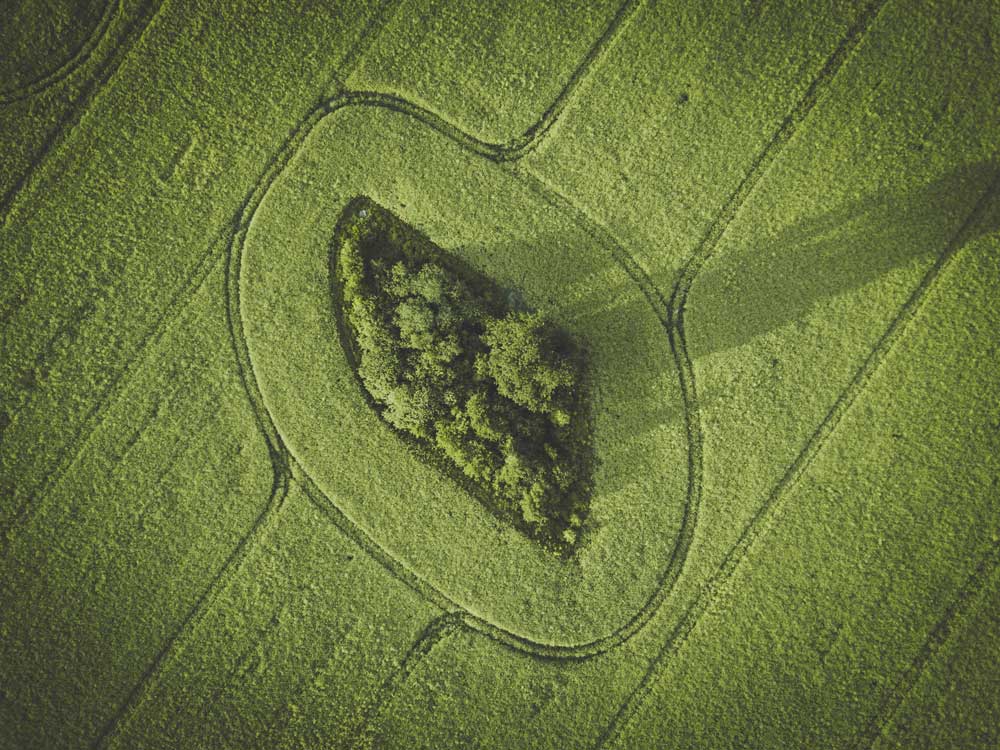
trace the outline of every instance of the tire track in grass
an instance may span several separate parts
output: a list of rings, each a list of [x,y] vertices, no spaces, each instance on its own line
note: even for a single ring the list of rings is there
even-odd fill
[[[44,72],[32,80],[20,86],[7,90],[0,91],[0,106],[4,106],[33,96],[63,80],[86,62],[106,33],[113,15],[122,11],[122,0],[105,0],[100,16],[94,28],[76,47],[63,62],[48,72]]]
[[[258,194],[262,185],[271,183],[298,150],[312,126],[310,122],[322,113],[322,105],[315,108],[292,130],[266,164],[262,176],[237,210],[232,220],[222,227],[219,240],[228,236],[223,255],[215,260],[225,260],[227,269],[224,292],[226,324],[229,330],[238,376],[267,449],[272,468],[273,479],[271,493],[263,509],[196,601],[179,627],[166,641],[131,690],[124,701],[103,726],[91,746],[93,750],[105,749],[120,733],[122,728],[148,694],[168,662],[182,651],[184,642],[211,609],[216,599],[263,536],[275,525],[288,494],[291,471],[285,455],[277,449],[276,433],[269,429],[269,421],[262,418],[260,395],[255,382],[247,379],[249,353],[243,340],[235,334],[233,312],[239,308],[238,274],[231,273],[234,265],[238,272],[240,258],[233,255],[234,243],[248,230],[249,222],[241,221],[250,205],[259,205]],[[356,61],[355,48],[365,44],[371,36],[379,32],[396,7],[398,0],[384,0],[375,15],[376,19],[368,23],[342,59]],[[333,72],[328,83],[339,87],[339,75]],[[210,258],[217,241],[213,241],[202,260]],[[169,311],[169,307],[161,314],[160,331]],[[346,75],[349,70],[340,70],[341,75]]]
[[[247,532],[241,539],[190,609],[184,619],[175,631],[165,642],[120,706],[104,724],[91,746],[95,750],[109,746],[120,732],[126,719],[148,694],[156,676],[162,673],[162,668],[170,658],[175,658],[183,647],[183,643],[197,628],[227,585],[232,575],[240,568],[257,544],[276,524],[288,493],[288,477],[286,472],[278,472],[275,478],[268,501]]]
[[[963,222],[882,334],[869,354],[763,504],[755,513],[717,570],[703,586],[651,663],[638,686],[634,689],[598,741],[597,749],[616,741],[650,693],[659,671],[683,646],[703,614],[707,611],[758,539],[770,528],[785,496],[794,488],[852,404],[905,331],[908,324],[919,310],[929,289],[971,235],[1000,186],[1000,167]]]
[[[929,632],[928,636],[917,655],[884,696],[872,718],[850,746],[854,750],[869,750],[879,740],[931,660],[954,632],[957,620],[966,617],[975,599],[990,580],[1000,561],[1000,540],[994,541],[948,607]]]
[[[4,561],[14,532],[27,521],[70,467],[76,462],[86,446],[99,429],[109,408],[124,389],[126,378],[136,364],[145,358],[150,350],[155,347],[182,317],[183,312],[195,297],[211,273],[220,263],[222,256],[213,257],[212,250],[225,238],[225,230],[221,230],[217,235],[167,305],[161,311],[153,325],[138,343],[134,351],[119,371],[97,397],[72,436],[57,454],[54,469],[46,474],[40,486],[25,496],[7,523],[0,530],[0,562]]]
[[[27,168],[7,191],[0,198],[0,226],[5,226],[10,218],[10,211],[17,198],[41,165],[69,135],[79,122],[86,110],[90,107],[98,92],[110,82],[162,9],[167,0],[149,0],[123,30],[121,46],[109,52],[107,58],[98,64],[98,68],[84,83],[78,96],[67,108],[48,136],[43,140],[37,155],[30,160]],[[8,308],[6,304],[0,310]]]
[[[445,612],[429,622],[404,656],[397,669],[390,674],[378,689],[374,698],[363,712],[352,748],[367,748],[373,746],[377,737],[376,729],[394,694],[407,680],[422,659],[430,653],[436,646],[453,633],[459,630],[464,624],[462,615],[455,612]]]
[[[224,693],[232,684],[238,675],[242,680],[246,673],[246,667],[253,653],[258,650],[275,631],[280,614],[285,605],[285,601],[279,601],[263,624],[257,627],[254,632],[255,636],[249,644],[239,652],[231,667],[227,670],[223,678],[212,692],[209,698],[198,706],[192,724],[197,726],[209,724],[208,718]],[[175,736],[175,731],[184,719],[184,714],[180,711],[176,711],[164,734],[169,737]]]

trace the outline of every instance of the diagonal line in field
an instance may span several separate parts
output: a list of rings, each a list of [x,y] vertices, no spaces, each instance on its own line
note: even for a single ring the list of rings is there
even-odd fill
[[[957,620],[967,615],[975,599],[990,580],[1000,561],[1000,539],[994,534],[994,540],[973,571],[965,581],[954,599],[929,632],[924,643],[910,664],[885,694],[872,718],[851,745],[852,750],[867,750],[873,747],[888,726],[930,661],[954,632]]]
[[[108,719],[91,745],[93,750],[106,747],[113,741],[124,725],[123,721],[148,694],[155,675],[159,674],[167,661],[176,656],[182,642],[196,630],[230,580],[232,572],[240,568],[257,544],[276,524],[288,493],[287,474],[276,474],[269,499],[246,534],[241,539],[192,606],[176,630],[166,641],[126,697],[123,703]]]
[[[598,741],[598,748],[615,741],[651,691],[656,675],[667,661],[681,649],[701,617],[706,612],[747,555],[757,539],[764,534],[783,500],[804,474],[834,430],[898,340],[923,303],[929,289],[965,242],[1000,187],[1000,169],[984,191],[971,211],[882,334],[869,354],[788,469],[772,490],[764,504],[757,510],[717,570],[702,587],[647,669],[642,679],[623,704]]]
[[[5,225],[9,219],[11,207],[24,188],[28,185],[42,163],[48,159],[67,138],[93,103],[97,95],[117,74],[124,62],[136,47],[162,9],[167,0],[160,0],[151,14],[154,0],[150,0],[126,27],[123,36],[128,42],[123,49],[110,52],[107,57],[81,87],[81,92],[43,142],[37,156],[31,160],[26,170],[0,199],[0,226]],[[89,51],[86,59],[90,59]]]
[[[430,621],[405,654],[397,668],[385,679],[364,711],[354,734],[355,739],[350,747],[359,749],[373,747],[377,738],[377,728],[389,705],[393,694],[405,683],[421,661],[440,643],[452,634],[460,630],[463,624],[463,616],[454,612],[445,612]]]

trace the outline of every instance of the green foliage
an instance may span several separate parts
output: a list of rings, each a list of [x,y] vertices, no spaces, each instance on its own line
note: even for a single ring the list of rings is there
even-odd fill
[[[392,426],[434,450],[481,490],[492,508],[553,549],[564,550],[576,541],[576,529],[585,515],[590,483],[588,427],[583,352],[572,338],[536,313],[509,310],[497,285],[460,267],[458,263],[381,207],[361,198],[344,216],[336,243],[340,310],[359,378],[382,417]]]

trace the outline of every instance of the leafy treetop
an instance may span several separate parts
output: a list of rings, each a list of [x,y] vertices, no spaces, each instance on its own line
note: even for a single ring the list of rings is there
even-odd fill
[[[335,243],[339,315],[359,379],[383,419],[476,484],[493,510],[554,551],[567,551],[574,543],[586,512],[590,478],[590,445],[582,350],[570,336],[534,312],[510,309],[498,285],[468,269],[395,216],[367,199],[358,199],[344,214]]]

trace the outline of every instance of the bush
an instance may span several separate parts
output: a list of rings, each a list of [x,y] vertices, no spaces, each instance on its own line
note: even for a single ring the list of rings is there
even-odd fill
[[[361,382],[381,416],[395,428],[437,454],[478,487],[491,508],[552,549],[563,550],[574,545],[590,492],[590,454],[583,350],[572,338],[536,313],[511,310],[505,302],[510,297],[494,283],[470,271],[388,211],[361,198],[344,213],[335,238],[335,276],[339,295],[338,314]]]

